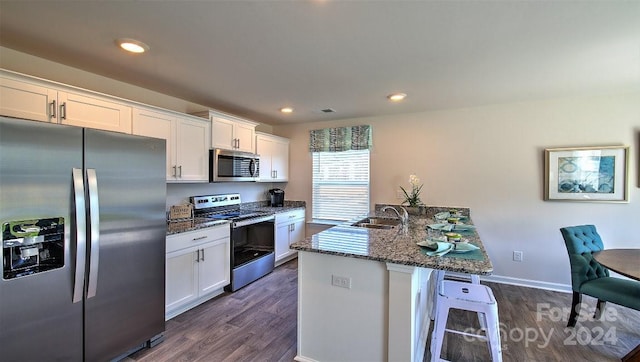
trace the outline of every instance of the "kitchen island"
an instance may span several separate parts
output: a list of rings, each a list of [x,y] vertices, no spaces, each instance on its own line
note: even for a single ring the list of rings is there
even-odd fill
[[[434,286],[430,281],[434,269],[481,275],[491,274],[493,268],[476,230],[463,237],[480,248],[472,259],[460,254],[437,257],[427,255],[416,243],[427,238],[427,225],[435,223],[434,215],[450,208],[438,207],[428,207],[425,215],[410,216],[407,226],[390,229],[363,228],[351,226],[351,222],[331,228],[291,245],[292,249],[298,250],[298,361],[422,361],[426,345]],[[383,205],[376,205],[376,211],[369,216],[396,216],[379,212]],[[469,209],[459,209],[464,216],[469,216]],[[465,223],[472,224],[470,217]]]

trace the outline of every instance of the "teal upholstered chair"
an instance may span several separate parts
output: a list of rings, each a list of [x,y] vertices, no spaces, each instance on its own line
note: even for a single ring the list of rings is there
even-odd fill
[[[610,302],[633,309],[640,310],[640,282],[609,276],[609,270],[602,266],[592,257],[592,253],[603,249],[603,243],[594,225],[583,225],[579,226],[565,227],[560,229],[568,251],[570,261],[573,296],[572,305],[568,323],[569,328],[575,325],[580,306],[582,293],[598,299],[595,318],[599,318],[606,302]]]

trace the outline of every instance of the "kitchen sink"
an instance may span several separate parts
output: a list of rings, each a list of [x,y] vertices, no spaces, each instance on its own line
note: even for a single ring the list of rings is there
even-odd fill
[[[358,227],[380,229],[391,229],[401,224],[401,220],[393,218],[368,217],[357,222],[351,225]]]

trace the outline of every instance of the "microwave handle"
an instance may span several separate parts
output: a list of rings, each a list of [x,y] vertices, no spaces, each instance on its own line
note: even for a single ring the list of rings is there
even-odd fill
[[[253,159],[252,158],[249,164],[249,169],[251,176],[255,176],[255,171],[256,173],[255,167],[256,169],[255,160]]]

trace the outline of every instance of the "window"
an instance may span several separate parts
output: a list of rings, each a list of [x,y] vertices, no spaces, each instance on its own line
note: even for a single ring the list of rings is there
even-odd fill
[[[313,163],[312,200],[312,219],[344,221],[350,220],[356,217],[367,214],[369,210],[369,165],[370,151],[366,150],[352,150],[340,152],[312,152]]]

